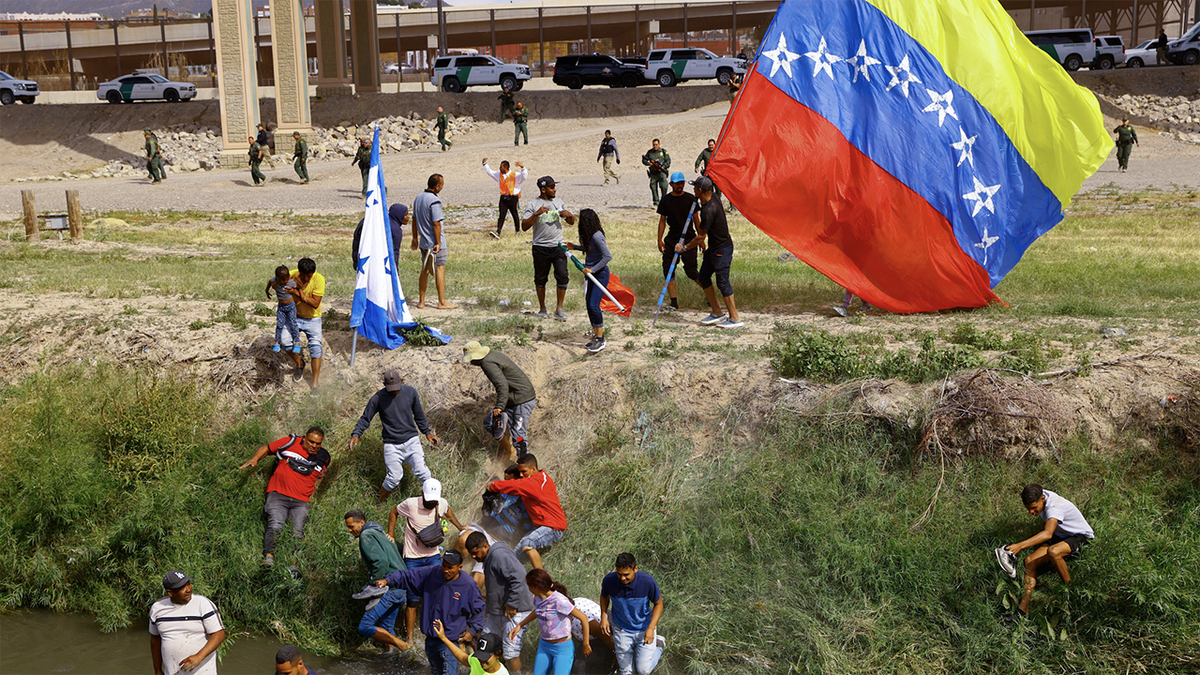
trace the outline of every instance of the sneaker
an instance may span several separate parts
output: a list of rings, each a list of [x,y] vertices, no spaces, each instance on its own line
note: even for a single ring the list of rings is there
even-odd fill
[[[293,370],[292,377],[293,381],[299,382],[303,378],[303,374],[304,370],[303,366],[298,366]]]
[[[726,319],[716,324],[717,327],[729,329],[740,328],[744,326],[744,322],[740,321],[734,321],[730,319],[726,318]]]
[[[656,633],[655,644],[656,647],[661,650],[665,650],[665,643],[666,645],[665,639],[661,635]]]
[[[364,611],[368,612],[374,608],[380,601],[382,597],[374,597],[369,600],[366,605]]]
[[[725,319],[725,315],[716,315],[711,313],[704,318],[700,320],[700,323],[704,325],[713,325],[718,323]]]
[[[379,597],[384,595],[390,590],[386,587],[379,587],[372,584],[367,584],[358,592],[353,594],[351,597],[356,600],[364,600],[370,598]]]
[[[1017,572],[1016,556],[1010,552],[1004,547],[999,547],[994,550],[995,557],[1003,572],[1011,579],[1016,579],[1018,575]]]
[[[538,319],[539,318],[544,319],[549,317],[547,310],[543,309],[537,312]]]
[[[273,347],[272,351],[275,353],[279,353],[281,350],[281,345],[277,343]]]
[[[568,321],[568,315],[562,310],[560,309],[555,312],[554,317],[556,320],[563,321]]]
[[[847,317],[847,307],[843,305],[836,305],[832,307],[834,312],[841,317]]]
[[[501,238],[499,233],[495,232],[489,232],[490,236],[491,236],[495,239],[499,240]]]
[[[274,564],[274,559],[273,555],[265,555],[261,563],[261,567],[271,568]]]
[[[301,571],[296,565],[292,565],[289,569],[289,573],[293,579],[299,580],[302,576]]]
[[[587,344],[586,348],[591,353],[597,353],[606,348],[606,340],[602,337],[596,337]]]
[[[292,350],[292,354],[297,354],[301,353],[301,347],[298,343],[293,345]]]

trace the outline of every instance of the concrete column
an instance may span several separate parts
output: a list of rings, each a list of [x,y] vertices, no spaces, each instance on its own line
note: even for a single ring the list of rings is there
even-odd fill
[[[375,0],[350,0],[351,16],[351,48],[353,68],[353,79],[356,93],[377,93],[381,90],[380,81],[377,8]]]
[[[298,131],[307,136],[311,131],[311,121],[307,75],[306,36],[303,13],[300,0],[270,0],[271,33],[276,103],[277,143],[282,143],[282,139],[291,138],[292,132]]]
[[[214,0],[212,5],[223,141],[220,162],[223,167],[244,167],[248,165],[248,137],[253,135],[258,113],[258,99],[252,37],[253,8],[250,0]]]
[[[318,64],[318,79],[316,89],[316,96],[347,96],[353,92],[347,72],[345,53],[345,29],[343,7],[341,0],[314,0]]]

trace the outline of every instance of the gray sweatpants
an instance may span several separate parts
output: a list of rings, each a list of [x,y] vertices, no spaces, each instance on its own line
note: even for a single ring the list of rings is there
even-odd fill
[[[295,538],[299,539],[303,538],[304,526],[308,516],[310,503],[275,492],[269,492],[266,496],[264,511],[267,516],[267,525],[264,537],[264,555],[273,554],[276,547],[276,539],[290,517],[292,524],[292,531]]]

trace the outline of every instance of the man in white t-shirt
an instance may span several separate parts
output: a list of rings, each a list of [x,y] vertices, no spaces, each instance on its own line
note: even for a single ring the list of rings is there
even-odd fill
[[[185,672],[194,675],[217,675],[215,651],[227,637],[217,608],[208,598],[194,593],[190,577],[181,571],[175,570],[164,576],[163,585],[168,595],[152,604],[149,614],[149,628],[153,663],[155,675],[174,675]]]
[[[1081,547],[1089,544],[1094,538],[1094,531],[1076,506],[1067,499],[1036,484],[1028,484],[1023,490],[1021,496],[1023,504],[1030,515],[1040,516],[1046,524],[1041,531],[1024,541],[995,549],[995,555],[1004,572],[1013,579],[1017,578],[1016,554],[1025,549],[1034,549],[1025,557],[1023,594],[1018,608],[1019,616],[1028,616],[1030,600],[1040,572],[1053,568],[1065,583],[1070,583],[1071,579],[1065,559],[1079,552]]]
[[[387,531],[387,537],[395,543],[395,530],[401,516],[406,521],[403,532],[402,556],[406,569],[410,570],[428,566],[438,566],[442,564],[439,544],[427,545],[421,541],[420,533],[427,528],[441,523],[443,518],[450,521],[460,532],[464,529],[452,510],[446,499],[442,498],[442,487],[439,480],[431,478],[424,481],[421,496],[408,498],[400,502],[390,513]],[[407,598],[406,617],[406,641],[411,643],[413,630],[416,624],[417,608],[422,596],[410,592]]]
[[[545,287],[552,266],[554,270],[557,289],[557,306],[554,318],[565,321],[568,317],[562,309],[569,278],[566,251],[559,246],[563,243],[562,220],[573,226],[576,221],[576,216],[566,209],[564,202],[556,196],[556,182],[551,176],[544,176],[538,179],[539,196],[528,203],[522,212],[521,230],[532,230],[532,251],[535,288],[540,304],[539,318],[548,317],[545,299]]]

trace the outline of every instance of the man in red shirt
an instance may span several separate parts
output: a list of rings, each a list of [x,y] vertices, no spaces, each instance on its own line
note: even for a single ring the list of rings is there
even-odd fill
[[[539,470],[536,457],[531,454],[525,454],[517,462],[522,478],[492,482],[487,489],[495,492],[520,496],[535,527],[532,531],[518,542],[517,549],[526,554],[534,568],[542,569],[541,552],[560,540],[567,526],[567,520],[558,496],[555,483],[544,470]]]
[[[312,495],[322,479],[331,460],[329,453],[322,448],[324,432],[320,427],[310,427],[302,438],[293,434],[260,447],[251,458],[238,468],[253,467],[268,454],[275,455],[276,460],[268,483],[264,510],[267,515],[267,527],[264,536],[264,566],[274,565],[274,553],[277,537],[290,517],[293,533],[297,539],[302,538],[304,525],[307,519]],[[298,570],[293,570],[293,575],[298,574]]]

